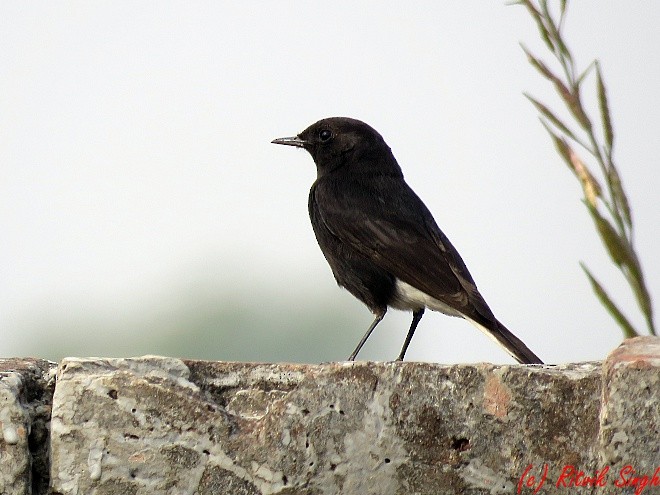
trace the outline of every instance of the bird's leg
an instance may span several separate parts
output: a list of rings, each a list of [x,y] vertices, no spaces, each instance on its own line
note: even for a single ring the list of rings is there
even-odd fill
[[[413,319],[399,356],[397,357],[397,361],[403,361],[406,352],[409,345],[411,341],[418,324],[422,317],[424,313],[424,307],[418,310],[413,312]]]
[[[387,311],[386,309],[376,314],[375,318],[362,338],[355,349],[349,357],[348,356],[348,361],[354,361],[357,355],[363,346],[366,342],[373,331],[378,324],[384,317]]]

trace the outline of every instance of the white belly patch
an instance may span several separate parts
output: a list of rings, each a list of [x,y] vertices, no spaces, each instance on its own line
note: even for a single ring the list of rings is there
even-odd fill
[[[450,316],[464,317],[461,313],[442,302],[432,297],[420,290],[402,281],[397,279],[395,287],[395,299],[389,304],[396,309],[416,311],[422,308],[428,308],[435,311],[438,311]]]
[[[515,355],[501,342],[497,339],[492,331],[442,302],[434,298],[414,287],[397,279],[395,287],[395,299],[389,303],[394,308],[402,310],[415,311],[425,307],[435,311],[438,311],[450,316],[462,317],[473,325],[514,358],[517,359]]]

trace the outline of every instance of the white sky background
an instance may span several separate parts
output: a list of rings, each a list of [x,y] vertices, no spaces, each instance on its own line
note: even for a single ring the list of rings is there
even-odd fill
[[[109,326],[82,329],[80,339],[95,339],[98,332],[112,332],[102,338],[128,339],[137,327],[152,344],[146,352],[160,353],[160,333],[149,313],[163,314],[191,284],[207,284],[211,299],[217,289],[218,305],[230,293],[261,311],[263,293],[294,306],[292,321],[327,301],[352,317],[356,327],[341,337],[341,355],[329,351],[325,360],[338,360],[349,353],[372,319],[367,309],[336,286],[314,239],[307,213],[307,194],[316,172],[307,152],[269,144],[274,137],[294,135],[320,118],[339,115],[361,118],[377,129],[391,146],[407,178],[461,254],[494,313],[548,363],[601,359],[621,340],[621,332],[594,298],[577,261],[584,259],[640,328],[641,318],[619,274],[611,267],[581,203],[578,183],[557,156],[523,90],[558,108],[552,89],[526,62],[519,40],[548,62],[534,24],[524,9],[497,1],[423,2],[253,2],[2,2],[0,11],[0,356],[44,353],[38,345],[50,320],[62,322],[62,339],[72,338],[78,313],[94,314]],[[570,2],[566,37],[581,67],[599,57],[609,93],[616,135],[615,156],[633,207],[637,246],[652,295],[660,294],[658,175],[660,58],[660,2]],[[408,353],[409,360],[448,362],[512,361],[466,322],[427,312]],[[386,361],[396,357],[411,316],[391,311],[361,357]],[[292,348],[315,345],[311,334],[289,344]],[[593,77],[584,86],[595,111]],[[91,347],[88,353],[103,354],[103,349]]]

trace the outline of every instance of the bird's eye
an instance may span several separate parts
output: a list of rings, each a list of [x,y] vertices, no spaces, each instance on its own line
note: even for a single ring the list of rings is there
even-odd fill
[[[330,140],[332,136],[332,132],[330,130],[324,129],[319,132],[319,138],[321,142],[326,142]]]

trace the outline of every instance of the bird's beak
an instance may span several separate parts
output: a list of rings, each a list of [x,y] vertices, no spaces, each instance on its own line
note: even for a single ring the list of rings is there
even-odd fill
[[[275,144],[286,145],[304,148],[306,141],[297,136],[292,137],[287,137],[274,139],[271,143]]]

